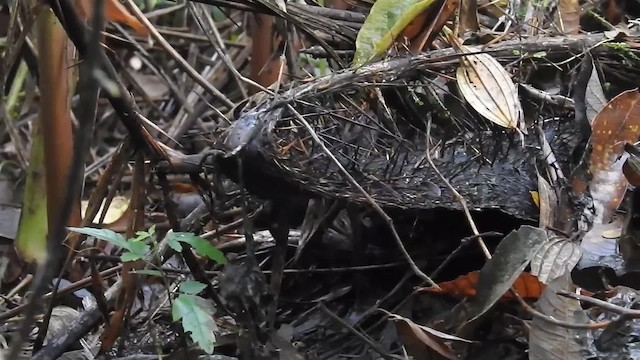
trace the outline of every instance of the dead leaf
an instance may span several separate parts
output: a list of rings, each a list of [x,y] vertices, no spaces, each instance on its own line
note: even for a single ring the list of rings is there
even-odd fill
[[[542,229],[546,229],[554,225],[555,215],[558,205],[557,195],[549,183],[539,174],[537,174],[538,184],[538,201],[540,210],[539,223],[539,227]]]
[[[535,255],[531,262],[531,274],[535,275],[540,282],[546,284],[555,279],[572,270],[581,258],[582,252],[579,246],[565,237],[552,236]]]
[[[579,343],[579,338],[586,335],[586,330],[573,329],[551,324],[535,316],[531,322],[531,327],[529,341],[529,360],[583,360],[582,351],[587,349]],[[535,307],[539,311],[558,320],[574,323],[590,323],[585,313],[581,307],[579,301],[560,296],[556,292],[560,290],[574,291],[575,287],[570,281],[570,274],[566,274],[550,282]]]
[[[448,334],[426,326],[417,324],[408,318],[396,314],[388,313],[390,320],[396,321],[396,329],[398,336],[414,359],[420,359],[429,357],[429,349],[433,350],[442,356],[448,359],[455,359],[452,349],[445,343],[441,340],[450,341],[457,341],[467,343],[472,343],[472,341],[453,335]]]
[[[476,288],[478,281],[479,272],[475,271],[459,277],[451,281],[440,283],[438,285],[440,289],[432,287],[422,288],[418,291],[433,293],[444,293],[459,298],[476,296],[477,291]],[[538,280],[536,276],[526,272],[520,274],[513,283],[513,286],[520,296],[524,298],[537,299],[544,289],[545,285]],[[504,301],[513,299],[512,292],[506,291],[500,299]]]
[[[554,23],[561,33],[569,35],[577,35],[580,30],[580,16],[581,10],[578,0],[558,0],[557,10]]]
[[[590,170],[592,177],[590,188],[595,210],[595,223],[606,223],[622,201],[628,183],[622,171],[623,165],[628,156],[624,150],[624,143],[636,143],[640,134],[640,94],[637,89],[622,92],[610,101],[595,118],[592,127],[592,135],[591,139],[592,151],[590,157]]]
[[[480,270],[477,287],[477,296],[469,301],[465,319],[462,325],[467,324],[477,319],[489,310],[505,293],[511,287],[527,265],[537,252],[547,241],[546,231],[530,226],[522,226],[517,230],[510,233],[500,242],[493,255]]]
[[[123,24],[132,28],[139,36],[148,36],[149,34],[148,30],[145,25],[141,23],[138,19],[131,15],[124,5],[117,0],[106,0],[104,6],[104,15],[106,20]],[[91,19],[94,8],[94,0],[76,0],[76,7],[80,15],[86,19]]]
[[[414,359],[423,358],[429,358],[431,351],[434,350],[444,358],[453,360],[455,357],[451,349],[443,343],[438,342],[416,326],[416,324],[407,319],[409,321],[400,321],[396,322],[396,330],[399,339],[406,348],[409,355]]]
[[[112,224],[119,220],[127,210],[129,206],[130,199],[125,197],[119,196],[115,196],[112,200],[107,211],[102,224]],[[92,221],[94,223],[98,223],[100,219],[101,215],[104,209],[106,198],[102,203],[97,215]],[[83,200],[81,204],[81,211],[83,218],[85,217],[87,206],[88,208],[88,200]]]
[[[461,65],[457,70],[456,74],[458,89],[467,102],[482,116],[500,126],[517,130],[520,126],[520,132],[525,133],[526,131],[522,125],[523,117],[523,111],[518,95],[518,91],[509,74],[496,59],[486,53],[474,54],[457,39],[447,27],[442,28],[451,44],[463,55],[460,60]]]

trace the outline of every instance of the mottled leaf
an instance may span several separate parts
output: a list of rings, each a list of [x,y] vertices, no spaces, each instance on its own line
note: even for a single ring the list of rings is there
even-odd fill
[[[624,194],[628,183],[622,171],[623,165],[628,156],[624,149],[624,143],[636,143],[640,134],[640,94],[637,89],[622,92],[610,101],[595,118],[592,127],[592,135],[591,140],[592,150],[590,156],[589,168],[592,178],[590,185],[590,189],[594,204],[595,212],[594,223],[605,223],[609,221],[613,213],[621,203]]]

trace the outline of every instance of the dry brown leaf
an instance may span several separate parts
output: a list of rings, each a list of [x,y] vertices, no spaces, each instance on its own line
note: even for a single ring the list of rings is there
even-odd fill
[[[124,5],[117,0],[106,0],[104,6],[105,20],[110,21],[117,22],[131,27],[138,35],[145,36],[149,35],[148,28],[132,15],[131,15]],[[82,16],[86,19],[91,19],[93,14],[94,4],[94,0],[76,0],[76,7],[81,16]]]

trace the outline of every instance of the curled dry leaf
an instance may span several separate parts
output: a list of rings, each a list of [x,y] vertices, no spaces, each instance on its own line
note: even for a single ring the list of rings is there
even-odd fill
[[[548,228],[553,225],[558,204],[557,196],[550,184],[539,174],[537,175],[538,183],[538,190],[537,194],[538,200],[537,202],[540,209],[539,227],[542,229]]]
[[[452,349],[446,342],[456,341],[467,343],[472,343],[472,341],[456,336],[448,334],[426,326],[417,324],[405,317],[395,314],[387,313],[390,319],[396,322],[396,329],[399,338],[403,343],[413,358],[431,358],[428,349],[434,350],[447,359],[455,359]]]
[[[456,73],[458,87],[465,100],[481,115],[494,123],[506,128],[516,129],[521,125],[523,118],[523,112],[516,87],[509,74],[499,63],[496,59],[487,54],[466,54],[462,57],[461,64]],[[471,52],[461,44],[460,49],[466,53]]]
[[[590,189],[595,209],[595,223],[606,223],[622,201],[628,183],[622,171],[622,167],[628,156],[624,149],[624,143],[636,143],[640,134],[640,94],[637,89],[622,92],[610,101],[595,118],[592,125],[592,135],[591,140],[592,150],[590,156],[589,169],[592,175]]]

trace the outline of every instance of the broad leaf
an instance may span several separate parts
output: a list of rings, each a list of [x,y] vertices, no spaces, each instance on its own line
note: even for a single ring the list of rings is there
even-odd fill
[[[141,241],[134,241],[128,240],[127,243],[126,249],[140,257],[144,257],[150,250],[150,246],[147,244]]]
[[[109,229],[103,229],[86,227],[80,228],[72,227],[68,227],[69,230],[82,234],[95,237],[95,238],[106,241],[124,249],[128,249],[129,245],[125,239],[124,236]]]
[[[397,36],[419,15],[420,15],[433,4],[436,0],[377,0],[372,7],[364,23],[358,33],[356,40],[356,49],[353,62],[353,67],[358,67],[363,65],[375,58],[383,54],[390,47]]]
[[[596,217],[593,223],[608,223],[623,199],[628,183],[622,172],[622,168],[628,156],[624,149],[625,143],[635,143],[640,135],[640,93],[637,88],[620,93],[614,98],[598,113],[593,122],[591,141],[592,149],[589,160],[589,168],[592,178],[589,188],[592,196]]]
[[[206,285],[199,282],[195,281],[188,280],[181,283],[180,288],[179,286],[180,291],[186,294],[196,295],[206,288]]]
[[[122,262],[127,262],[140,260],[143,257],[139,255],[139,254],[131,252],[125,252],[120,257]]]
[[[209,302],[204,299],[194,295],[185,294],[181,294],[174,300],[172,308],[172,315],[173,321],[182,320],[182,324],[184,331],[190,333],[191,339],[199,345],[207,354],[213,354],[215,339],[215,333],[217,326],[212,316],[213,312],[213,308]]]
[[[181,252],[182,250],[182,246],[178,240],[174,237],[170,237],[167,242],[167,245],[175,251],[177,252]]]
[[[192,233],[180,232],[175,232],[170,241],[176,240],[182,242],[186,243],[190,245],[195,249],[198,254],[205,256],[215,261],[220,264],[226,263],[226,259],[221,251],[212,245],[206,240]]]

